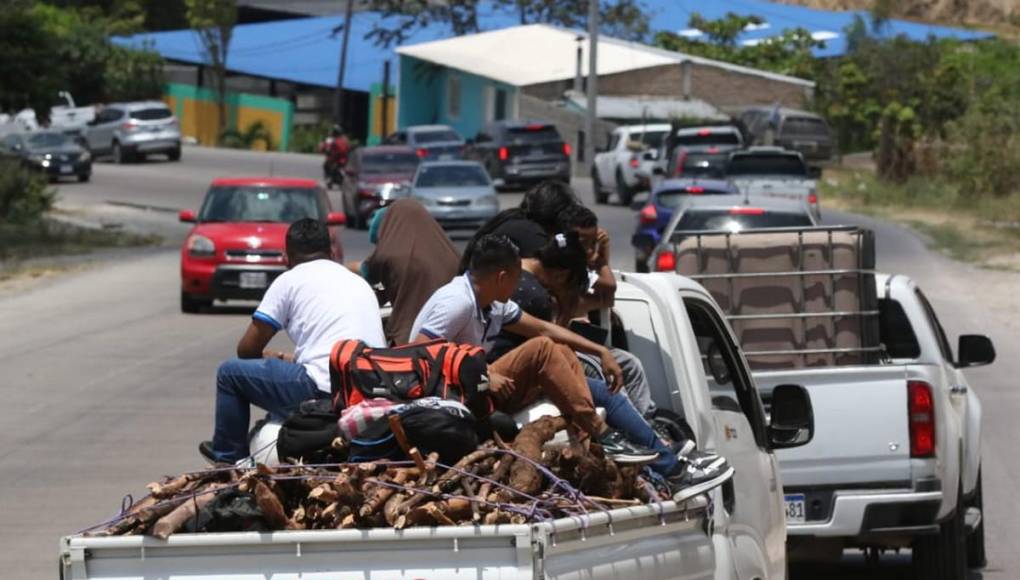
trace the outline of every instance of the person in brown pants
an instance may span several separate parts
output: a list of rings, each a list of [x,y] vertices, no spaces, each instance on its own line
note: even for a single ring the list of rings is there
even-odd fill
[[[416,319],[409,338],[410,343],[438,339],[480,346],[488,352],[492,348],[493,340],[504,328],[527,339],[525,343],[489,364],[490,399],[494,407],[504,411],[520,410],[544,396],[548,397],[565,416],[600,443],[608,456],[619,462],[645,462],[658,458],[659,452],[631,443],[620,431],[609,428],[596,414],[591,392],[574,350],[598,356],[615,392],[621,387],[622,372],[608,350],[564,328],[529,315],[510,299],[521,277],[521,262],[516,246],[505,236],[484,236],[476,243],[468,272],[455,278],[431,296]]]

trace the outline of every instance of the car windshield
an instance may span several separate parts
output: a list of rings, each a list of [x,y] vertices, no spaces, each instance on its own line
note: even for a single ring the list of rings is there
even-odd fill
[[[824,122],[820,119],[808,117],[792,117],[785,120],[782,127],[782,133],[785,135],[801,135],[824,136],[828,135],[828,129]]]
[[[464,140],[455,132],[451,130],[435,130],[431,131],[417,131],[413,133],[415,144],[422,145],[445,142],[460,142]]]
[[[657,205],[670,208],[675,208],[680,206],[689,196],[696,195],[709,195],[728,194],[732,195],[734,191],[724,191],[717,188],[710,188],[708,187],[702,188],[696,186],[689,188],[667,191],[660,191],[657,195]]]
[[[325,219],[327,211],[317,190],[308,188],[259,186],[218,186],[210,188],[198,217],[199,222],[269,222],[292,223],[302,218]]]
[[[689,134],[678,135],[675,141],[676,144],[682,146],[701,146],[724,145],[740,145],[740,139],[736,133],[727,131],[728,132],[701,132]]]
[[[722,230],[734,232],[751,229],[793,227],[808,227],[814,225],[807,214],[786,212],[733,213],[733,210],[721,209],[702,210],[694,209],[685,212],[679,221],[676,230],[681,231],[705,231]]]
[[[550,125],[529,125],[525,127],[516,127],[507,129],[507,140],[512,143],[517,144],[542,143],[553,141],[561,141],[561,138],[555,127]]]
[[[482,167],[475,165],[439,165],[424,167],[419,171],[415,185],[420,188],[449,187],[483,187],[489,185],[489,179]]]
[[[731,158],[726,168],[726,174],[730,176],[749,175],[791,175],[808,177],[807,167],[800,158],[795,155],[778,154],[772,155],[753,154],[755,155],[738,155]]]
[[[58,147],[70,144],[70,140],[65,134],[54,132],[45,132],[41,133],[35,133],[27,136],[29,148],[41,148]]]
[[[152,108],[142,109],[129,112],[132,119],[149,121],[154,120],[158,120],[170,118],[173,115],[169,109],[160,107],[156,107]]]
[[[361,160],[361,172],[364,174],[380,174],[403,173],[409,174],[414,173],[420,160],[417,155],[412,152],[374,152],[364,154]]]

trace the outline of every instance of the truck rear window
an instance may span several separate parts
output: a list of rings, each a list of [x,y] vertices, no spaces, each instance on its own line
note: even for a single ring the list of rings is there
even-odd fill
[[[420,145],[447,142],[460,142],[464,140],[456,132],[449,130],[437,130],[433,131],[422,131],[413,133],[415,143]]]
[[[728,132],[722,132],[718,133],[694,134],[685,135],[681,135],[676,138],[675,143],[681,146],[702,146],[725,145],[738,146],[741,144],[740,139],[736,133]]]
[[[722,209],[703,210],[693,209],[685,212],[679,221],[676,230],[681,231],[712,231],[716,230],[737,231],[766,228],[807,227],[814,225],[807,214],[783,212],[766,212],[759,214],[732,214],[730,210]]]
[[[170,118],[172,115],[171,111],[167,108],[161,108],[158,107],[154,108],[143,109],[129,112],[132,119],[149,121],[154,120],[158,120]]]
[[[741,155],[732,157],[726,167],[726,174],[730,176],[751,175],[776,175],[809,177],[807,167],[800,158],[794,155],[772,154],[763,155],[757,154],[753,155]]]
[[[514,144],[533,143],[543,143],[553,141],[563,141],[554,125],[530,125],[526,127],[515,127],[507,130],[507,140]]]
[[[805,135],[825,137],[829,135],[829,130],[826,124],[820,119],[805,117],[792,117],[785,120],[782,127],[782,133],[785,135]]]
[[[920,355],[920,347],[907,315],[898,301],[890,299],[879,299],[879,309],[880,339],[888,356],[893,359],[917,359]]]

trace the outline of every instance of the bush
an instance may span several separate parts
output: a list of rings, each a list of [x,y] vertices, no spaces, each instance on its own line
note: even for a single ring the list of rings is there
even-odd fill
[[[56,198],[56,191],[48,185],[48,181],[45,176],[27,169],[17,162],[0,159],[0,222],[12,224],[24,224],[36,222],[51,208]]]
[[[1012,101],[1001,101],[986,107],[974,106],[960,119],[950,125],[949,132],[951,141],[964,145],[954,149],[953,154],[945,156],[942,171],[947,178],[958,184],[965,195],[972,198],[987,196],[1002,197],[1013,195],[1020,196],[1020,100]]]
[[[293,152],[304,153],[319,153],[319,143],[329,135],[332,127],[332,123],[328,121],[323,121],[314,125],[303,125],[294,127],[289,144],[289,150]]]
[[[274,150],[274,144],[272,135],[266,125],[261,121],[256,121],[251,124],[242,132],[234,128],[230,128],[226,129],[220,134],[219,141],[220,146],[238,149],[252,149],[256,143],[261,142],[264,144],[265,150]]]

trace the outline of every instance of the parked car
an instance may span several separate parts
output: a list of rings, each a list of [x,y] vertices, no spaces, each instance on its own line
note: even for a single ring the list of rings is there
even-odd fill
[[[285,237],[290,224],[302,218],[312,218],[326,222],[329,227],[335,259],[342,260],[343,251],[339,229],[345,222],[345,214],[332,211],[328,197],[317,180],[278,178],[221,178],[213,181],[197,214],[192,210],[182,210],[178,216],[181,222],[194,224],[181,249],[181,288],[180,307],[182,312],[193,313],[210,306],[217,299],[259,300],[275,277],[286,270]]]
[[[89,151],[64,133],[53,131],[38,131],[25,133],[9,133],[0,140],[0,157],[19,160],[25,167],[43,172],[52,180],[56,181],[63,177],[76,177],[79,182],[86,182],[90,179],[92,171],[92,159]]]
[[[725,180],[711,179],[684,178],[666,180],[655,188],[649,197],[648,201],[639,213],[637,226],[632,242],[635,252],[635,271],[648,272],[647,261],[653,250],[659,243],[663,232],[670,223],[675,209],[684,206],[687,196],[701,196],[724,195],[730,196],[740,193],[734,185]]]
[[[181,135],[177,119],[164,102],[158,101],[143,101],[145,102],[115,103],[104,106],[96,113],[95,118],[88,122],[84,130],[84,135],[89,147],[95,155],[110,155],[115,163],[124,163],[144,158],[151,154],[165,154],[170,161],[178,161],[181,157]]]
[[[412,126],[396,131],[385,139],[384,145],[399,145],[411,147],[422,160],[447,160],[458,159],[463,156],[466,140],[455,130],[451,127],[446,125],[421,125],[419,126]]]
[[[636,233],[632,242],[635,248],[654,248],[649,252],[641,254],[645,258],[644,267],[652,271],[674,271],[678,260],[674,246],[678,239],[678,232],[709,231],[741,232],[751,230],[779,228],[810,227],[818,223],[809,207],[803,201],[760,197],[752,197],[742,194],[732,195],[694,196],[686,195],[680,197],[672,219],[660,235],[658,243],[654,243],[654,237],[648,233]]]
[[[806,201],[814,213],[817,220],[821,220],[819,199],[816,180],[820,173],[819,169],[809,167],[800,153],[778,147],[755,146],[742,151],[736,151],[730,154],[725,170],[726,178],[733,182],[746,195],[773,197]]]
[[[596,203],[601,204],[607,203],[611,194],[616,193],[621,204],[628,207],[637,192],[647,190],[650,183],[650,174],[639,173],[642,155],[646,151],[654,151],[659,149],[665,136],[671,131],[670,124],[652,124],[617,127],[611,134],[609,143],[606,149],[595,156],[591,174]]]
[[[753,107],[745,110],[739,117],[747,129],[749,136],[749,144],[754,145],[778,146],[801,153],[808,162],[826,161],[832,157],[833,149],[832,131],[825,119],[817,114],[802,110],[774,107]]]
[[[420,201],[434,218],[445,228],[469,228],[476,229],[499,212],[499,204],[498,195],[486,171],[477,161],[439,161],[437,162],[425,162],[420,165],[412,183],[412,196]]]
[[[87,124],[95,118],[95,107],[91,106],[78,107],[70,93],[66,91],[59,91],[57,103],[51,107],[49,114],[50,123],[49,128],[73,135],[81,135]]]
[[[564,141],[554,125],[545,121],[521,120],[517,121],[498,121],[485,126],[467,147],[464,158],[478,161],[484,166],[498,188],[523,186],[547,180],[570,181],[571,171],[571,146]]]
[[[358,148],[350,155],[341,189],[342,205],[350,226],[356,229],[363,229],[367,227],[371,215],[381,206],[393,200],[410,195],[410,183],[421,161],[414,149],[404,146],[386,145],[382,146]]]
[[[700,284],[673,274],[620,274],[615,308],[620,326],[612,345],[628,349],[641,360],[657,407],[675,412],[702,449],[716,449],[736,469],[731,481],[685,501],[614,507],[570,517],[519,525],[412,526],[402,530],[316,529],[280,531],[173,534],[166,541],[149,536],[100,537],[77,534],[61,539],[60,564],[63,578],[176,577],[182,574],[231,580],[251,577],[251,570],[270,570],[278,576],[405,578],[498,578],[509,580],[544,578],[655,579],[679,578],[783,580],[787,574],[782,487],[775,450],[807,443],[812,437],[811,403],[803,388],[790,385],[777,389],[771,401],[773,412],[768,419],[749,371],[720,308]]]

